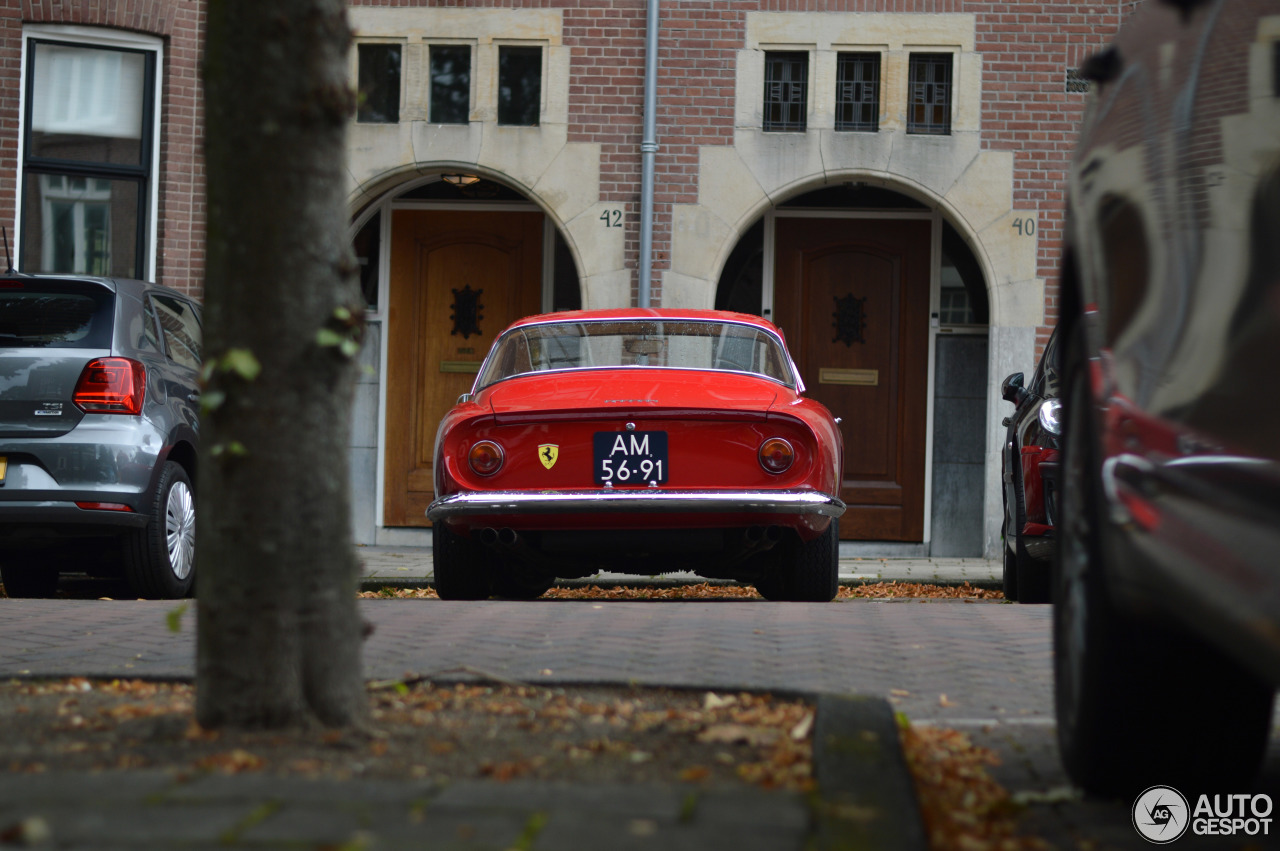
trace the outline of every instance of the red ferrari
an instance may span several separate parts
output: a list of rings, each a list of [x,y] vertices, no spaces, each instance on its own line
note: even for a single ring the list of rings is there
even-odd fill
[[[837,496],[843,449],[837,422],[823,405],[802,396],[804,388],[778,328],[759,317],[711,310],[626,309],[549,314],[521,319],[496,338],[473,387],[442,420],[435,443],[435,499],[426,511],[433,527],[435,586],[443,599],[535,598],[560,577],[588,577],[603,569],[645,576],[687,569],[702,576],[753,584],[768,600],[831,601],[837,590],[838,520],[846,507]]]

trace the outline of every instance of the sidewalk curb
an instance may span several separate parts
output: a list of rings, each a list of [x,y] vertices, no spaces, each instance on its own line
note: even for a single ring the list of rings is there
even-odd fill
[[[914,786],[901,746],[896,716],[887,700],[874,696],[825,694],[817,695],[813,751],[814,771],[819,793],[815,819],[813,847],[819,851],[856,848],[877,849],[881,851],[924,851],[929,844]]]

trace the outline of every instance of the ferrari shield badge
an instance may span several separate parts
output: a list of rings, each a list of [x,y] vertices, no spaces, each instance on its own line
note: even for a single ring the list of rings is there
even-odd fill
[[[550,444],[543,444],[538,447],[539,458],[541,462],[546,469],[551,469],[555,464],[558,459],[558,445]]]

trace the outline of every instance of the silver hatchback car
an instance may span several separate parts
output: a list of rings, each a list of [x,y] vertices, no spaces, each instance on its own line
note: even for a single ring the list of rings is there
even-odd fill
[[[138,596],[175,599],[191,593],[194,585],[194,483],[199,430],[200,307],[183,293],[155,284],[132,280],[11,273],[0,277],[0,578],[9,597],[47,596],[56,590],[61,573],[86,572],[95,575],[123,575]]]

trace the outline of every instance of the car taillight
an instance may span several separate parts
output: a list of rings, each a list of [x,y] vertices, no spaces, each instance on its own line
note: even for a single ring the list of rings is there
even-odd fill
[[[138,361],[117,357],[95,359],[85,366],[74,390],[73,401],[79,408],[87,413],[116,413],[136,415],[141,412],[145,395],[146,375],[145,366]]]
[[[468,461],[473,471],[482,476],[488,476],[497,472],[503,464],[504,454],[500,446],[492,441],[484,440],[473,445],[468,455]]]
[[[758,456],[762,468],[769,473],[778,474],[785,472],[792,464],[794,460],[794,450],[792,446],[787,440],[777,437],[773,437],[766,440],[761,444]]]

